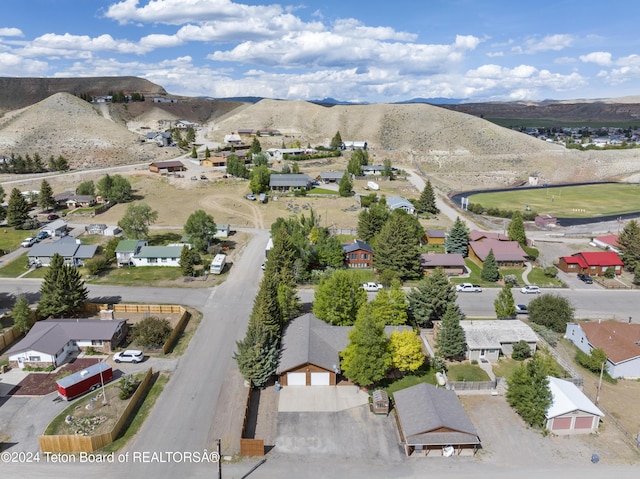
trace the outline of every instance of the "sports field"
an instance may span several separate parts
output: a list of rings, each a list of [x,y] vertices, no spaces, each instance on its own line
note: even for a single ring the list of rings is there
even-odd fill
[[[549,214],[557,217],[572,218],[587,218],[631,213],[640,211],[640,185],[632,184],[596,184],[592,185],[545,187],[530,189],[518,189],[500,192],[484,193],[469,195],[469,202],[481,204],[485,209],[492,208],[526,211],[527,206],[539,214]]]

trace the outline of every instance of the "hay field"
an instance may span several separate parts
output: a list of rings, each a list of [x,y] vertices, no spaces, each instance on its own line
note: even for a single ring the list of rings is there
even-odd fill
[[[471,203],[479,203],[485,208],[516,209],[524,211],[527,205],[534,211],[566,218],[582,218],[615,215],[640,211],[640,185],[632,184],[596,184],[592,185],[547,187],[499,192],[474,194],[469,196]]]

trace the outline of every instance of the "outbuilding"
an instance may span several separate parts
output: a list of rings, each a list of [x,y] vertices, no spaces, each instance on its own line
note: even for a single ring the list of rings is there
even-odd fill
[[[552,394],[552,402],[546,413],[546,429],[555,434],[561,435],[576,434],[589,434],[597,431],[600,421],[604,414],[575,384],[569,381],[553,377],[548,377],[549,387]]]

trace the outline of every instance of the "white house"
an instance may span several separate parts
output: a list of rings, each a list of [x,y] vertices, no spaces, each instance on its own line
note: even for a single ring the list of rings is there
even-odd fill
[[[405,198],[398,196],[393,196],[388,198],[387,198],[386,202],[390,210],[392,211],[396,209],[404,209],[407,213],[411,214],[415,214],[415,208],[413,204]]]
[[[182,250],[182,246],[143,246],[131,257],[131,261],[134,266],[167,266],[176,267],[181,265],[179,263]]]
[[[487,360],[498,361],[500,354],[507,356],[512,354],[514,344],[522,340],[526,341],[533,353],[535,352],[538,339],[534,331],[527,325],[519,320],[464,320],[459,322],[464,331],[467,348],[466,357],[470,360]]]
[[[243,142],[239,134],[233,133],[234,134],[225,135],[224,138],[224,143],[228,145],[239,145]]]
[[[565,337],[586,354],[590,354],[592,349],[600,347],[607,355],[606,371],[614,378],[625,378],[629,379],[640,378],[640,324],[623,323],[615,321],[568,323],[566,328]]]
[[[51,222],[45,225],[40,228],[41,231],[46,232],[53,237],[61,237],[67,235],[67,224],[63,219],[59,219]]]
[[[26,336],[7,351],[9,362],[12,367],[21,369],[27,366],[36,367],[59,366],[64,363],[69,355],[90,347],[107,353],[112,351],[126,335],[128,326],[125,320],[71,319],[50,319],[36,322]]]
[[[123,240],[118,243],[115,251],[116,261],[117,266],[119,267],[127,265],[132,265],[132,259],[135,254],[139,252],[142,247],[148,246],[148,242],[145,240]]]
[[[584,393],[572,382],[553,377],[548,377],[549,387],[552,394],[552,402],[545,415],[546,419],[546,429],[557,435],[578,434],[589,434],[597,431],[600,420],[604,415],[600,409],[586,397]]]

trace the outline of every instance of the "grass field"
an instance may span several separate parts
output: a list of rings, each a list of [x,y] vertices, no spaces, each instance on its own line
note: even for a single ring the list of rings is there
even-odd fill
[[[474,194],[469,196],[470,202],[480,204],[485,208],[516,209],[524,211],[527,205],[535,212],[568,218],[579,218],[615,215],[640,211],[640,186],[631,184],[599,184],[594,185],[549,187]]]

